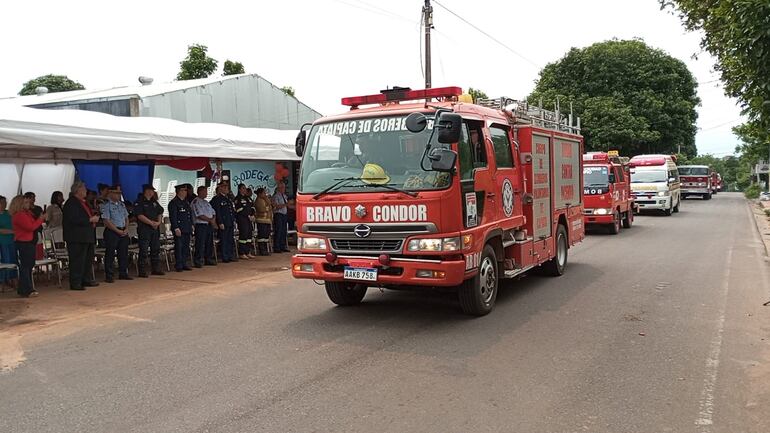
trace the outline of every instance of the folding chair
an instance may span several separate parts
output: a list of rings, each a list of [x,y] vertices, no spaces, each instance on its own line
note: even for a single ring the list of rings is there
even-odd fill
[[[55,253],[51,252],[49,245],[53,248],[53,242],[49,239],[47,239],[47,235],[45,231],[43,231],[43,235],[41,239],[38,240],[38,244],[43,244],[44,258],[36,260],[32,270],[43,268],[45,268],[50,280],[50,267],[53,266],[56,268],[59,287],[62,288],[61,273],[61,262],[55,257]],[[35,276],[33,271],[32,281],[33,289],[35,288]]]

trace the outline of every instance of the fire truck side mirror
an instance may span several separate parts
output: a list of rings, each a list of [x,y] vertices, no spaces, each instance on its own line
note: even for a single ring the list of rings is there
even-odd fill
[[[406,129],[413,133],[419,133],[426,129],[427,124],[427,120],[426,116],[419,112],[415,112],[408,115],[405,121]]]
[[[458,142],[460,138],[462,125],[462,118],[459,114],[447,112],[443,112],[439,114],[438,123],[438,143],[449,144]]]
[[[306,137],[306,131],[301,129],[297,136],[295,142],[295,151],[297,155],[301,157],[303,154],[307,138]]]
[[[431,161],[431,170],[439,172],[452,172],[454,169],[457,157],[457,153],[447,148],[434,148],[430,153],[428,157]]]

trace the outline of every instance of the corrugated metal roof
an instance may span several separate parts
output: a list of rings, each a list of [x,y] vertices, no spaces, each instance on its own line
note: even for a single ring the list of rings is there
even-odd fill
[[[26,106],[57,103],[91,101],[109,99],[120,99],[134,97],[142,98],[170,93],[194,88],[207,86],[215,83],[219,83],[244,77],[253,77],[267,81],[257,74],[239,74],[229,76],[170,82],[144,85],[116,87],[108,89],[96,90],[83,90],[51,93],[42,95],[33,95],[4,98],[0,98],[0,101]]]

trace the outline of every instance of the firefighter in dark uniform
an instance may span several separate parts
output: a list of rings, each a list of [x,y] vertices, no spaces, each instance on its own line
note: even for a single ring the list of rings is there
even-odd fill
[[[165,275],[160,266],[160,228],[163,227],[163,208],[158,202],[156,198],[155,189],[152,185],[145,184],[140,198],[135,205],[134,210],[137,219],[139,244],[139,271],[138,276],[142,278],[148,278],[146,266],[148,255],[148,248],[152,275]]]
[[[243,184],[238,184],[238,194],[235,199],[234,203],[235,207],[237,225],[239,234],[238,249],[239,258],[244,259],[249,259],[256,258],[251,253],[253,242],[253,223],[254,213],[253,202],[248,192],[248,188]]]
[[[174,238],[175,268],[177,272],[188,271],[193,269],[187,263],[190,257],[190,243],[193,230],[193,213],[190,204],[186,201],[187,189],[185,185],[176,185],[176,197],[170,201],[168,206],[170,223]]]
[[[216,222],[218,229],[218,237],[220,241],[221,255],[221,260],[224,264],[235,260],[234,253],[234,234],[235,212],[234,204],[229,197],[229,182],[223,181],[218,185],[217,194],[210,202],[216,213]]]

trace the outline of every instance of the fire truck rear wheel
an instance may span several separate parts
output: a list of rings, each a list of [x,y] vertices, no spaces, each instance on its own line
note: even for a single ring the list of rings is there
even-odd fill
[[[356,284],[340,282],[331,282],[327,281],[325,284],[327,295],[334,304],[341,306],[350,306],[360,304],[367,291],[367,286],[360,284]]]
[[[491,312],[494,307],[498,290],[499,281],[498,268],[498,264],[494,250],[490,245],[486,245],[481,256],[478,272],[475,277],[465,280],[459,287],[458,294],[459,302],[464,313],[469,315],[482,316]]]
[[[556,241],[556,255],[549,261],[542,265],[542,269],[546,275],[555,276],[560,276],[564,274],[568,258],[568,253],[567,232],[565,226],[560,224],[558,227]]]
[[[634,213],[630,208],[629,210],[625,212],[623,219],[623,228],[627,229],[632,227],[634,217]]]
[[[615,235],[619,233],[621,228],[621,220],[620,213],[616,210],[613,215],[613,222],[614,223],[609,226],[609,233]]]

